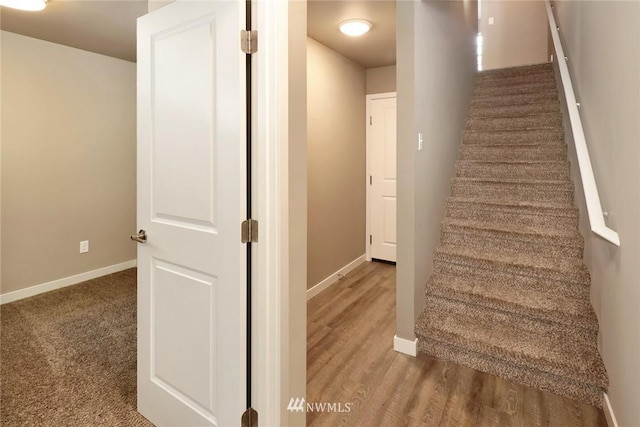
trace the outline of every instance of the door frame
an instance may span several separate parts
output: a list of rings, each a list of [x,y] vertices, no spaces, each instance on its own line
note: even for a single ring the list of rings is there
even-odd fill
[[[306,397],[306,172],[306,0],[298,1],[253,2],[254,29],[259,33],[258,51],[254,54],[252,74],[254,99],[253,106],[253,154],[254,217],[260,222],[259,240],[254,246],[252,265],[254,283],[253,330],[253,348],[261,350],[252,354],[253,368],[252,378],[253,406],[258,412],[260,424],[286,426],[306,425],[306,413],[287,411],[287,405],[291,398]]]
[[[365,177],[366,195],[366,231],[365,236],[366,258],[367,262],[372,260],[371,251],[371,246],[369,242],[369,237],[371,234],[371,186],[369,181],[372,171],[372,137],[373,139],[372,128],[370,118],[372,114],[372,101],[380,99],[397,98],[397,92],[386,92],[382,93],[370,94],[366,95],[366,114],[365,118],[366,134],[366,173]]]

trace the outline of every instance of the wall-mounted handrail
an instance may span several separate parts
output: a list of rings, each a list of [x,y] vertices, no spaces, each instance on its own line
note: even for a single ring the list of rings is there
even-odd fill
[[[615,245],[620,247],[620,240],[617,232],[611,229],[606,225],[589,154],[581,120],[564,52],[561,43],[558,30],[550,1],[545,0],[549,24],[558,64],[568,110],[571,127],[577,155],[578,164],[586,202],[588,218],[592,232]]]

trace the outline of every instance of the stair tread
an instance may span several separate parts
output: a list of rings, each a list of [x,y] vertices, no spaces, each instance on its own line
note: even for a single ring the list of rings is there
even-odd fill
[[[457,182],[463,183],[464,182],[470,182],[504,184],[511,184],[534,185],[538,184],[542,185],[546,185],[569,186],[573,189],[573,183],[569,180],[550,180],[528,179],[513,179],[491,178],[460,177],[454,177],[452,179],[454,183]]]
[[[512,159],[506,160],[482,159],[460,159],[455,162],[460,163],[482,164],[501,165],[535,165],[558,166],[566,166],[570,163],[566,160],[516,160]]]
[[[499,86],[489,87],[476,87],[473,94],[476,105],[480,101],[484,101],[491,98],[498,98],[509,97],[516,98],[529,95],[532,95],[537,98],[549,98],[553,99],[557,98],[557,88],[554,84],[541,83],[543,84],[529,84],[518,86],[511,86],[503,87]],[[471,105],[474,105],[473,100]]]
[[[563,294],[558,292],[551,286],[547,289],[543,289],[528,287],[515,287],[510,284],[456,276],[440,273],[432,276],[427,285],[427,294],[432,293],[439,296],[483,306],[516,314],[523,310],[525,314],[531,317],[566,324],[570,326],[578,325],[585,330],[590,339],[597,339],[598,322],[587,295],[581,296]]]
[[[570,211],[577,215],[577,208],[571,203],[540,201],[523,201],[499,199],[470,198],[468,197],[455,197],[451,196],[446,200],[453,202],[470,203],[474,203],[488,205],[493,205],[505,207],[512,207],[516,208],[518,207],[560,210],[565,211]]]
[[[494,250],[490,251],[468,248],[460,246],[442,245],[435,249],[436,257],[440,256],[440,259],[445,262],[451,262],[450,258],[461,258],[466,259],[472,262],[478,262],[490,269],[494,269],[503,268],[507,266],[518,268],[524,268],[539,272],[556,272],[567,276],[564,280],[574,279],[580,282],[590,277],[582,259],[568,258],[558,258],[560,259],[549,258],[538,254],[522,253],[514,253]]]
[[[512,224],[508,223],[500,223],[480,221],[445,218],[443,222],[444,225],[469,229],[475,229],[487,231],[493,231],[501,233],[509,234],[533,236],[546,236],[567,239],[567,244],[575,244],[575,241],[582,242],[582,237],[578,230],[555,229],[551,229]]]
[[[425,336],[430,336],[438,340],[462,345],[478,352],[501,358],[507,357],[525,365],[544,370],[563,376],[569,375],[576,380],[603,387],[607,387],[606,372],[597,350],[594,340],[584,338],[582,334],[574,328],[552,322],[543,321],[466,303],[430,296],[427,300],[416,326],[416,331]],[[580,356],[581,364],[576,363],[576,355]]]

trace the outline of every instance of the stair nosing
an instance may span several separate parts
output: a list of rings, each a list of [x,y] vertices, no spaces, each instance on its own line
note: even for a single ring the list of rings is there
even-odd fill
[[[581,276],[576,283],[584,281],[589,275],[582,259],[575,259],[570,267],[576,271],[573,271],[562,268],[561,264],[555,264],[551,263],[552,259],[536,256],[529,254],[529,258],[535,258],[541,265],[534,265],[526,260],[518,259],[515,254],[498,251],[475,250],[470,254],[464,247],[449,245],[439,245],[435,250],[435,258],[440,260],[438,261],[455,263],[453,261],[439,258],[448,255],[468,259],[483,263],[485,262],[513,267],[514,268],[522,268],[540,271],[556,272],[562,275],[568,275],[577,274]],[[562,280],[572,281],[569,277]],[[502,257],[507,259],[499,259]]]
[[[557,229],[545,229],[543,234],[527,229],[510,229],[503,224],[494,222],[463,220],[452,218],[446,218],[442,221],[442,225],[451,225],[455,227],[459,227],[469,229],[476,229],[484,231],[492,231],[501,233],[527,236],[550,237],[555,237],[568,239],[582,242],[583,239],[580,233],[576,230],[571,230],[568,232],[562,232]],[[470,223],[479,223],[483,225],[475,227]],[[572,245],[563,245],[567,247]]]
[[[597,318],[593,316],[581,316],[557,310],[527,306],[518,302],[492,297],[484,297],[472,298],[477,295],[469,292],[454,290],[450,288],[444,288],[439,285],[453,279],[455,281],[457,277],[444,274],[433,275],[428,282],[426,288],[427,296],[430,293],[440,298],[449,299],[463,303],[470,304],[501,312],[524,316],[532,320],[540,320],[552,322],[569,326],[575,326],[585,331],[585,333],[597,335],[598,329]],[[568,299],[572,299],[587,304],[591,304],[587,294],[582,296],[573,294],[571,296],[563,295]],[[528,310],[551,317],[545,317],[539,318],[530,313],[518,311],[517,307],[524,307],[524,310]],[[496,304],[492,304],[493,300],[505,303],[505,307]],[[467,299],[464,300],[456,298],[457,295],[464,295]],[[581,324],[576,326],[576,323],[569,323],[569,318]],[[452,296],[446,296],[445,293],[450,293]],[[508,305],[512,307],[512,310],[507,309]],[[482,305],[483,300],[488,305]],[[528,289],[524,289],[523,292],[528,292]],[[444,292],[437,292],[440,290]]]

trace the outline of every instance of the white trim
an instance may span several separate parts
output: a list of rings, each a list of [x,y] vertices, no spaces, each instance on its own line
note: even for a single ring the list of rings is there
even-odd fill
[[[417,337],[413,341],[401,338],[394,334],[394,350],[401,353],[409,355],[415,357],[417,356]]]
[[[307,293],[307,301],[328,288],[359,266],[363,264],[366,260],[366,255],[364,254],[351,262],[340,269],[306,291]]]
[[[262,349],[253,359],[253,407],[258,411],[261,424],[284,426],[288,425],[283,412],[289,397],[283,398],[287,391],[289,379],[289,366],[285,358],[289,347],[288,320],[288,306],[284,299],[289,287],[287,234],[288,226],[286,193],[288,185],[287,164],[288,130],[288,2],[260,2],[253,2],[254,16],[261,39],[259,50],[253,55],[252,78],[254,82],[254,130],[254,181],[257,212],[256,218],[260,223],[260,243],[254,244],[257,255],[254,260],[255,300],[253,327],[255,348]]]
[[[129,261],[74,275],[27,288],[3,294],[0,295],[0,304],[10,303],[15,301],[76,284],[127,269],[136,267],[137,263],[135,259]]]
[[[608,427],[618,427],[618,424],[614,413],[610,403],[607,393],[604,393],[604,401],[603,410],[607,423]]]
[[[575,145],[578,163],[591,231],[616,246],[620,246],[619,234],[606,226],[604,216],[593,171],[588,149],[571,79],[565,56],[551,5],[549,0],[545,0],[550,30],[555,50],[556,56],[569,115],[571,128]]]
[[[366,113],[365,117],[366,137],[366,173],[365,177],[366,199],[366,225],[365,242],[366,254],[365,252],[366,261],[372,261],[371,250],[371,246],[369,242],[369,237],[371,233],[370,204],[371,200],[370,192],[371,188],[369,182],[369,177],[371,174],[371,148],[370,148],[372,139],[371,132],[371,128],[369,118],[372,113],[372,106],[371,104],[373,100],[392,98],[397,98],[397,92],[387,92],[383,93],[371,94],[366,95]]]

